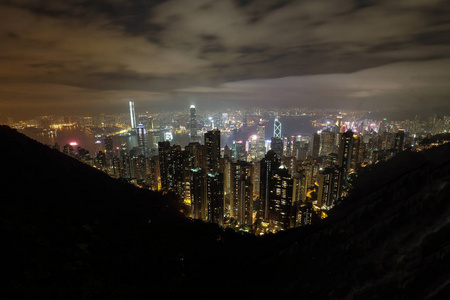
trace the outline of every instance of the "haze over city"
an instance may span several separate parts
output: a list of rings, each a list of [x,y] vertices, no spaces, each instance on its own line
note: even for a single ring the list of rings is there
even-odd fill
[[[428,114],[448,112],[450,72],[450,6],[448,1],[372,1],[368,0],[352,1],[205,1],[127,1],[113,0],[91,1],[33,1],[11,0],[0,3],[0,109],[2,116],[21,119],[50,114],[59,115],[113,113],[123,112],[130,97],[142,111],[181,110],[193,104],[202,109],[263,107],[268,105],[282,107],[341,108],[368,110],[412,110]]]

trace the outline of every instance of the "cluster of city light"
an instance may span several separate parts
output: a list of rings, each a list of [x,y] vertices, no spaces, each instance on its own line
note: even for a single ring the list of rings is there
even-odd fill
[[[115,156],[121,159],[123,155],[130,157],[137,154],[128,154],[123,146],[111,148],[107,151],[107,143],[102,140],[108,136],[121,135],[139,135],[138,131],[143,128],[145,133],[152,133],[152,139],[150,156],[155,155],[158,141],[174,142],[175,134],[195,133],[196,142],[202,143],[203,137],[217,126],[221,133],[243,129],[248,133],[247,138],[242,137],[242,141],[234,141],[228,150],[233,161],[244,161],[251,164],[262,159],[269,149],[280,150],[280,140],[282,144],[281,154],[277,157],[287,160],[282,163],[289,167],[293,179],[293,173],[298,171],[297,162],[289,159],[293,154],[300,162],[309,161],[313,167],[302,170],[311,173],[308,185],[302,192],[303,203],[307,202],[319,218],[326,218],[328,210],[332,208],[334,202],[317,201],[326,183],[323,179],[318,183],[318,176],[329,171],[330,166],[324,161],[330,159],[327,155],[333,152],[337,158],[339,140],[347,130],[351,131],[353,139],[358,143],[364,143],[368,144],[373,139],[383,139],[378,146],[370,145],[368,149],[370,153],[364,156],[365,161],[359,162],[358,167],[364,167],[394,155],[392,150],[400,133],[408,132],[410,138],[400,147],[396,147],[395,152],[402,151],[407,145],[413,147],[419,151],[424,147],[430,147],[448,141],[442,141],[418,148],[418,141],[424,132],[419,130],[418,120],[410,121],[389,122],[385,119],[379,121],[368,119],[361,120],[350,114],[308,114],[316,118],[310,122],[317,127],[317,133],[312,136],[304,135],[281,135],[281,123],[283,119],[279,116],[298,115],[287,112],[253,112],[248,115],[242,112],[232,112],[220,115],[209,112],[199,115],[195,111],[191,111],[191,118],[188,120],[188,114],[156,114],[151,116],[147,113],[135,115],[133,103],[128,118],[128,125],[124,122],[115,124],[119,119],[103,117],[85,117],[78,122],[56,123],[47,126],[51,120],[74,120],[74,118],[55,118],[45,117],[40,124],[38,119],[28,123],[23,122],[19,125],[40,128],[47,134],[68,127],[80,125],[80,129],[84,129],[90,134],[95,134],[98,139],[95,143],[96,154],[111,155],[111,161]],[[119,175],[127,177],[128,182],[140,187],[151,187],[156,190],[162,190],[161,176],[155,175],[153,180],[158,181],[147,184],[141,179],[130,178],[136,175]],[[273,136],[281,136],[277,139],[265,140],[265,132],[261,135],[261,130],[270,118],[275,118]],[[104,171],[113,176],[120,176],[115,173],[116,165],[101,166],[100,162],[94,160],[91,165]],[[318,134],[320,151],[311,159],[314,145],[313,141]],[[445,117],[444,122],[439,123],[439,129],[432,129],[447,131],[445,126],[449,126],[449,118]],[[274,231],[273,224],[267,223],[270,228],[265,231],[265,222],[261,224],[263,232]],[[343,176],[354,173],[356,167],[351,168],[347,165],[348,170]],[[191,199],[185,196],[184,201],[187,206],[193,205]],[[257,134],[249,130],[252,125],[257,127]],[[75,141],[67,144],[74,148],[79,145]],[[379,150],[385,150],[384,157],[378,155]],[[158,165],[152,167],[159,175]],[[190,126],[193,119],[198,126]],[[139,145],[139,152],[147,147]],[[255,202],[259,195],[252,194]],[[253,220],[258,217],[253,211]],[[233,192],[228,193],[223,191],[224,195],[233,194]],[[283,155],[283,150],[290,154]],[[112,129],[105,130],[108,125]],[[287,202],[281,199],[281,204]],[[121,127],[120,131],[114,127]],[[130,123],[135,124],[133,129]]]
[[[65,123],[63,124],[51,124],[49,127],[52,129],[61,129],[65,127],[73,127],[79,125],[76,123]]]

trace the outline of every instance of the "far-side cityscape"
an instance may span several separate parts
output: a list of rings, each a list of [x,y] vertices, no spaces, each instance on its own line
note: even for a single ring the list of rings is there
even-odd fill
[[[15,122],[8,118],[9,125],[58,150],[102,171],[115,178],[126,181],[138,187],[175,195],[184,205],[183,213],[188,217],[218,224],[223,227],[260,235],[311,224],[327,217],[327,211],[344,201],[360,169],[387,159],[402,151],[420,151],[435,144],[424,142],[429,136],[450,131],[450,116],[396,120],[372,117],[370,112],[297,109],[271,110],[254,109],[247,111],[203,112],[192,105],[184,111],[152,114],[136,110],[134,101],[130,100],[128,111],[124,114],[74,117],[43,116],[31,120]],[[60,145],[61,136],[72,141]],[[286,127],[283,120],[289,123]]]

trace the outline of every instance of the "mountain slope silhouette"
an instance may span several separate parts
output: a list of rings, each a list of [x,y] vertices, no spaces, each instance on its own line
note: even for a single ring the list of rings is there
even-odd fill
[[[211,298],[338,299],[443,299],[450,293],[450,144],[436,147],[422,153],[404,152],[389,160],[365,169],[348,199],[331,211],[328,218],[316,224],[263,237],[256,237],[220,228],[216,225],[183,218],[174,197],[138,188],[113,178],[55,150],[49,148],[5,126],[0,126],[1,186],[0,217],[2,244],[2,270],[4,281],[1,288],[5,298],[90,298],[135,299],[166,296],[206,296]]]

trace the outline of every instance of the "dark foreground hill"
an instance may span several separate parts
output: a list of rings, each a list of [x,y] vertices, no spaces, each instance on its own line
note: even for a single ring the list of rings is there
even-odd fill
[[[172,198],[123,183],[3,126],[0,130],[1,187],[0,216],[2,247],[1,265],[3,277],[0,294],[5,298],[112,298],[133,299],[169,296],[206,296],[210,298],[287,299],[295,298],[304,299],[445,299],[450,290],[450,144],[434,148],[424,153],[404,152],[387,162],[378,164],[361,175],[351,198],[330,213],[330,217],[315,225],[261,238],[237,234],[212,225],[183,218]]]
[[[7,280],[2,282],[0,295],[23,298],[93,298],[133,299],[158,295],[177,295],[191,292],[194,287],[198,288],[197,294],[204,294],[204,290],[217,280],[226,278],[234,265],[229,263],[238,242],[241,251],[246,252],[246,244],[255,239],[236,234],[231,230],[224,231],[215,225],[189,220],[183,217],[171,197],[139,188],[115,179],[68,156],[45,146],[3,125],[0,129],[1,188],[0,209],[0,226],[2,242],[1,270]],[[209,274],[221,271],[215,278]]]
[[[276,254],[260,263],[254,270],[268,274],[265,279],[272,289],[265,290],[265,294],[279,298],[288,299],[295,297],[312,299],[450,299],[450,143],[442,146],[433,148],[423,153],[403,152],[390,160],[373,166],[362,174],[350,198],[330,212],[330,217],[313,226],[291,230],[278,234],[275,239],[279,247]]]

